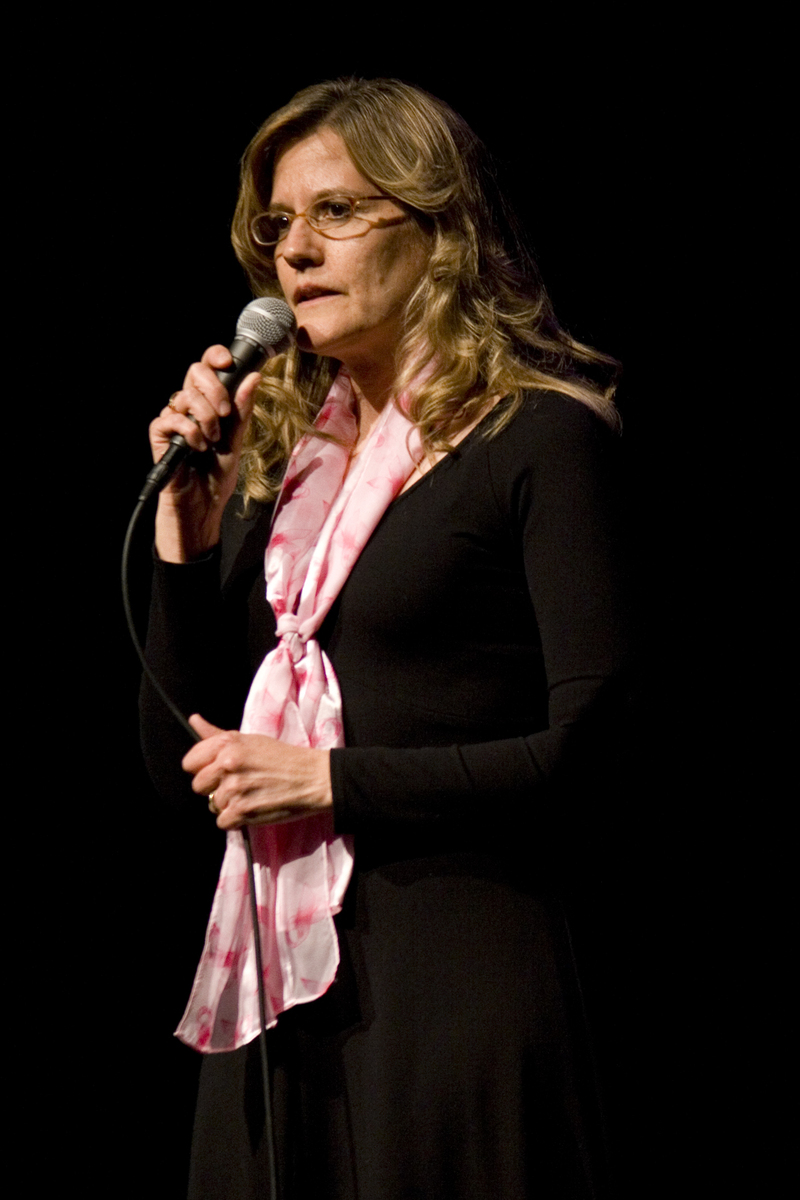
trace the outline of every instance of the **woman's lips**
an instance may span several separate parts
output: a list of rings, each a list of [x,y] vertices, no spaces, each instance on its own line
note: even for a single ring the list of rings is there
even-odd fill
[[[295,294],[294,299],[295,306],[298,306],[310,303],[316,300],[327,298],[338,294],[334,289],[314,288],[312,289],[298,289]]]

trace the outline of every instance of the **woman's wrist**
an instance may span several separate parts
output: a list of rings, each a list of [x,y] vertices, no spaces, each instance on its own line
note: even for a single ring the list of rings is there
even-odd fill
[[[162,561],[174,563],[187,563],[205,555],[220,542],[223,505],[215,505],[213,512],[199,513],[194,520],[185,507],[172,501],[170,496],[161,494],[155,525],[155,548]]]
[[[316,756],[314,777],[315,783],[314,790],[316,794],[319,806],[323,808],[331,808],[333,804],[333,797],[330,764],[330,751],[314,751]]]

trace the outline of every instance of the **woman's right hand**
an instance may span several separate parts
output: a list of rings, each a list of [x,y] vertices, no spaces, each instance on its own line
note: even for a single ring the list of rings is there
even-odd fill
[[[206,350],[200,362],[189,367],[182,391],[177,392],[150,426],[150,439],[154,463],[164,455],[173,434],[181,434],[193,450],[205,452],[221,440],[221,420],[226,422],[225,451],[207,456],[207,470],[197,470],[184,463],[160,493],[156,522],[156,549],[161,559],[170,562],[187,562],[211,549],[219,541],[222,513],[236,486],[242,443],[252,411],[259,375],[256,371],[247,376],[239,387],[232,405],[227,391],[215,374],[215,369],[225,369],[233,363],[229,350],[220,344]]]

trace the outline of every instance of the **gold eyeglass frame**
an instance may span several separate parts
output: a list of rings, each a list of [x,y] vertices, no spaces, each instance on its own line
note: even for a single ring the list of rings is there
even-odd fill
[[[355,197],[326,197],[317,201],[306,211],[297,213],[283,212],[274,215],[285,216],[289,219],[289,225],[280,238],[265,242],[257,233],[257,223],[264,217],[273,215],[265,211],[251,219],[250,232],[253,239],[260,247],[272,248],[280,244],[288,235],[295,220],[301,217],[305,219],[309,226],[322,236],[332,240],[346,240],[365,236],[371,229],[396,224],[407,219],[409,214],[405,213],[393,218],[379,218],[373,221],[366,217],[357,215],[357,206],[365,201],[388,200],[395,204],[401,203],[392,196],[381,195]],[[312,214],[315,208],[332,200],[341,203],[349,203],[351,207],[351,214],[338,228],[343,228],[354,219],[364,223],[365,228],[357,232],[338,235],[321,227],[316,222]]]

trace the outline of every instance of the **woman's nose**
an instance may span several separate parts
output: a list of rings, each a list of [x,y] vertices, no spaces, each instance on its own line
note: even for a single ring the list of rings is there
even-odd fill
[[[312,228],[304,216],[298,214],[292,222],[286,236],[276,246],[276,256],[280,255],[291,265],[295,266],[302,262],[320,263],[324,257],[324,240],[320,234]]]

